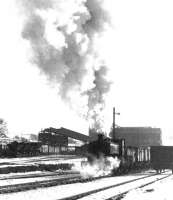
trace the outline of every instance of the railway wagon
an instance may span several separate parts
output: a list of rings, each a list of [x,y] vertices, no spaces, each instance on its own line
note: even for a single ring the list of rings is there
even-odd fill
[[[130,164],[129,168],[136,169],[142,169],[149,168],[150,166],[150,147],[138,147],[126,146],[125,151],[125,158],[128,162]]]
[[[171,169],[173,174],[173,146],[152,146],[150,147],[151,161],[151,167],[157,171],[157,173],[161,173],[163,169],[164,170],[167,169]]]

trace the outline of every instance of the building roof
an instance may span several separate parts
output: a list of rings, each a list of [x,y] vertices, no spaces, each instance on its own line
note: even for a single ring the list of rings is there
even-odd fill
[[[44,130],[45,131],[57,134],[62,135],[78,140],[85,142],[89,141],[89,136],[73,131],[62,127],[60,129],[56,129],[56,128],[51,127]]]
[[[155,131],[160,132],[161,132],[161,129],[160,128],[150,127],[117,127],[116,130],[124,131],[128,130],[129,131],[133,131],[137,132],[139,129],[141,133],[142,130],[146,132],[147,131],[151,132],[152,131],[157,132]]]

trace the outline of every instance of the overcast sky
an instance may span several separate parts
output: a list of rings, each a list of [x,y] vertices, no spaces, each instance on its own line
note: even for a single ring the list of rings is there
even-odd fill
[[[119,111],[121,116],[116,116],[116,123],[120,126],[146,126],[159,127],[163,129],[163,134],[169,141],[173,133],[172,120],[173,122],[173,97],[172,93],[173,89],[173,75],[172,71],[173,63],[173,4],[171,0],[147,0],[143,1],[135,0],[128,1],[124,0],[118,1],[115,0],[111,1],[107,0],[106,7],[109,11],[112,21],[112,26],[99,40],[97,46],[100,54],[105,60],[110,70],[109,75],[113,82],[112,88],[108,96],[105,116],[108,128],[112,122],[112,107],[115,106],[118,113]],[[21,37],[24,17],[15,1],[7,0],[1,2],[0,13],[0,22],[1,26],[0,49],[1,53],[0,66],[0,116],[7,121],[10,135],[25,133],[36,133],[42,128],[53,126],[58,127],[63,126],[78,131],[87,133],[88,127],[88,123],[76,116],[75,111],[71,111],[60,99],[55,85],[48,83],[46,78],[35,65],[31,64],[30,59],[32,55],[30,44]]]

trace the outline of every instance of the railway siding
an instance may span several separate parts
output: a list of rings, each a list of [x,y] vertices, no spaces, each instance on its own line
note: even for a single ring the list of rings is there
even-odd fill
[[[90,200],[92,199],[97,200],[103,199],[105,200],[113,198],[117,198],[129,191],[135,188],[144,186],[148,184],[150,184],[154,182],[170,176],[170,174],[168,175],[162,175],[152,174],[154,175],[150,175],[143,177],[137,178],[127,181],[105,187],[103,187],[93,190],[75,195],[66,197],[67,198],[62,198],[59,200],[77,200],[75,199]]]
[[[126,194],[132,190],[133,190],[144,187],[148,185],[152,184],[158,181],[160,181],[169,177],[173,175],[170,174],[168,175],[158,175],[151,177],[146,177],[148,178],[144,180],[144,179],[137,180],[133,182],[130,182],[126,184],[122,184],[116,187],[113,187],[109,189],[103,190],[101,191],[82,198],[78,198],[78,199],[83,200],[93,200],[91,199],[98,200],[119,200],[123,198],[125,194]]]

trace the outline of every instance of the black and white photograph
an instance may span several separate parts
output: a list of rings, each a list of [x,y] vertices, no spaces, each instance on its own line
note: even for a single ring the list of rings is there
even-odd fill
[[[173,52],[173,1],[169,0],[31,0],[6,0],[1,2],[0,11],[0,150],[0,200],[146,200],[173,200]]]

